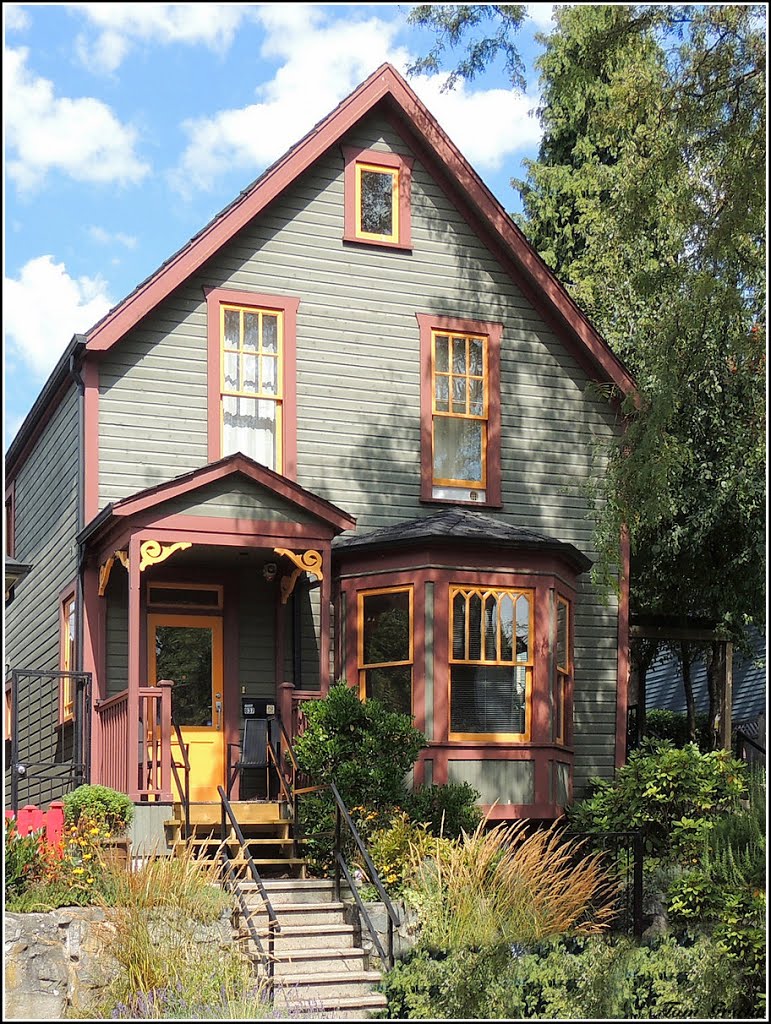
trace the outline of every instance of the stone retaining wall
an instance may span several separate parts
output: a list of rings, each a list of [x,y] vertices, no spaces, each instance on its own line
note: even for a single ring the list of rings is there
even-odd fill
[[[51,1020],[64,1018],[67,1010],[83,1010],[100,995],[117,968],[108,948],[114,937],[114,929],[101,909],[74,907],[43,913],[6,914],[4,931],[5,971],[3,1020]],[[234,942],[228,911],[221,920],[211,925],[200,925],[199,942],[215,942],[224,947]]]

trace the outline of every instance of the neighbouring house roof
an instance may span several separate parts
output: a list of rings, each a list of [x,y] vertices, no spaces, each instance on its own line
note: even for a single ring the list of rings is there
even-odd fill
[[[753,656],[748,658],[735,651],[733,661],[733,693],[732,720],[737,724],[754,720],[766,710],[766,647],[765,636],[755,632],[753,639]],[[676,659],[662,657],[652,664],[646,675],[646,708],[686,712],[681,667]],[[706,671],[703,663],[695,663],[692,668],[692,682],[697,714],[705,714],[708,710],[708,697]]]
[[[474,510],[449,508],[431,515],[398,523],[370,531],[365,534],[343,535],[333,540],[333,551],[336,556],[344,556],[348,552],[429,544],[472,544],[502,548],[551,552],[561,555],[580,572],[588,570],[593,562],[573,545],[535,531],[511,525]]]
[[[600,381],[616,386],[622,394],[635,394],[636,386],[631,374],[581,310],[405,80],[390,64],[384,64],[231,202],[203,228],[91,328],[84,337],[78,334],[71,342],[9,448],[6,465],[8,473],[28,449],[43,412],[55,401],[68,374],[69,356],[106,351],[218,251],[292,183],[364,116],[380,104],[396,118],[397,130],[404,132],[432,173],[450,188],[462,213],[479,229],[499,260],[526,295],[557,329],[560,337],[582,365]]]
[[[80,544],[104,533],[117,520],[125,520],[139,512],[144,512],[159,506],[168,500],[199,491],[213,483],[234,475],[245,477],[271,493],[312,515],[336,532],[355,528],[356,519],[343,510],[305,488],[260,464],[241,453],[236,453],[158,485],[145,489],[117,502],[109,504],[76,537]]]
[[[29,574],[33,568],[32,564],[23,563],[10,556],[6,555],[4,559],[4,572],[6,597],[11,588],[15,586],[18,582]]]

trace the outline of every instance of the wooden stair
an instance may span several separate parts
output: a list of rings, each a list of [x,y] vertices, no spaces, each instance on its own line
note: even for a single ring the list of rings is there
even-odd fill
[[[292,834],[294,824],[286,815],[286,804],[275,801],[235,801],[230,804],[245,840],[245,846],[262,877],[305,877],[306,860],[297,856],[296,842]],[[164,822],[168,842],[175,857],[190,852],[195,858],[205,863],[212,863],[219,855],[220,848],[224,845],[230,854],[232,866],[239,878],[247,877],[248,863],[232,826],[227,821],[223,839],[221,806],[219,802],[190,804],[190,836],[184,837],[184,812],[181,803],[173,804],[172,817]]]

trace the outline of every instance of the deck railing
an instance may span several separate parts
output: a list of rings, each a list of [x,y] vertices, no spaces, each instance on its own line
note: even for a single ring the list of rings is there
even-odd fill
[[[100,774],[100,782],[104,785],[124,793],[129,792],[128,729],[128,691],[126,690],[103,701],[97,702],[96,708],[100,725],[100,743],[102,759]]]
[[[144,686],[139,688],[137,713],[138,717],[138,749],[133,755],[129,747],[129,694],[128,689],[96,704],[101,730],[101,747],[102,755],[101,778],[102,783],[130,795],[136,800],[170,802],[172,798],[171,713],[171,688],[173,684],[170,680],[160,680],[157,686]]]

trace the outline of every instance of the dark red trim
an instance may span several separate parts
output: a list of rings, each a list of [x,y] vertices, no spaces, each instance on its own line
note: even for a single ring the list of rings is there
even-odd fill
[[[500,350],[503,327],[502,323],[466,319],[435,314],[415,313],[419,328],[420,345],[421,475],[421,501],[457,505],[455,500],[433,498],[433,414],[432,391],[432,332],[437,330],[485,336],[488,341],[488,408],[486,462],[486,497],[484,501],[464,503],[477,507],[501,507],[500,394]]]
[[[344,166],[344,241],[371,246],[408,250],[412,249],[411,230],[411,178],[414,161],[412,157],[396,153],[376,151],[359,147],[343,146]],[[357,163],[365,163],[397,170],[399,178],[399,223],[398,238],[395,242],[360,237],[356,232],[355,175]]]
[[[116,503],[113,507],[113,516],[125,517],[147,509],[156,507],[167,500],[188,494],[236,473],[240,473],[268,491],[299,507],[339,532],[355,528],[356,520],[347,513],[283,476],[255,462],[239,452],[167,482],[147,489]]]
[[[624,526],[621,533],[620,544],[620,583],[618,617],[618,666],[616,708],[616,739],[615,762],[617,768],[626,762],[626,745],[629,677],[630,660],[629,655],[629,617],[630,595],[630,540],[628,528]]]
[[[209,463],[222,459],[221,433],[220,429],[221,365],[220,306],[226,304],[269,310],[283,313],[283,388],[282,411],[282,475],[292,480],[296,478],[297,443],[296,438],[296,347],[297,315],[300,297],[271,295],[240,290],[217,288],[206,288],[207,316],[207,349],[208,353],[207,372],[208,393],[207,402],[208,452]]]
[[[99,512],[99,369],[95,358],[86,358],[83,363],[84,403],[84,522],[88,522]]]

